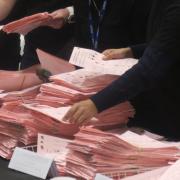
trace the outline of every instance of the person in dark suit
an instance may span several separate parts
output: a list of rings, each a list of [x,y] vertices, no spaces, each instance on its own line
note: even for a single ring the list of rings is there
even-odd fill
[[[73,3],[74,13],[75,29],[74,38],[74,42],[71,47],[78,46],[80,47],[94,49],[101,52],[108,48],[112,48],[123,47],[131,45],[134,45],[138,43],[144,43],[145,39],[147,23],[147,19],[152,5],[152,0],[145,1],[141,0],[130,0],[124,1],[110,0],[112,1],[106,0],[83,0],[85,1],[78,0],[74,0]],[[62,20],[62,13],[60,9],[59,14],[60,20]],[[63,18],[68,19],[68,16]],[[58,14],[56,18],[58,19]]]
[[[41,27],[31,32],[25,36],[25,44],[24,53],[22,57],[20,55],[20,38],[18,34],[10,34],[8,35],[2,31],[0,31],[0,41],[1,39],[0,48],[0,59],[1,57],[0,66],[1,69],[10,70],[17,70],[20,62],[21,62],[21,69],[24,69],[39,63],[39,61],[36,53],[36,49],[39,48],[48,52],[55,55],[63,48],[67,41],[72,38],[73,32],[73,25],[67,25],[61,30],[57,29],[53,29],[49,27]],[[23,0],[9,0],[4,2],[1,6],[7,6],[6,11],[2,11],[0,14],[0,20],[3,19],[0,23],[2,25],[21,18],[27,16],[37,13],[46,11],[51,12],[61,8],[67,7],[72,5],[72,0],[58,1],[60,0],[27,0],[29,1]],[[64,58],[66,58],[66,53],[61,53],[62,57],[64,54]]]
[[[75,123],[83,124],[83,122],[100,112],[117,104],[125,101],[130,100],[136,109],[136,115],[130,122],[131,125],[138,125],[171,138],[180,138],[180,115],[179,111],[180,93],[180,86],[178,85],[180,81],[179,71],[180,63],[180,50],[179,52],[180,44],[180,0],[155,0],[149,20],[148,33],[148,40],[146,45],[139,45],[132,50],[137,52],[139,47],[141,49],[145,48],[144,52],[138,63],[118,79],[101,91],[87,100],[74,105],[66,115],[65,119],[73,118]]]
[[[101,11],[105,2],[104,0],[87,0],[83,1],[79,0],[75,0],[74,2],[75,20],[77,25],[76,28],[76,46],[87,48],[94,49],[101,52],[108,48],[112,48],[125,47],[131,45],[145,42],[146,31],[147,25],[147,20],[152,4],[152,0],[145,1],[141,0],[131,0],[123,1],[119,0],[119,1],[115,0],[107,1],[107,5],[104,9],[104,15],[102,12],[102,20],[99,21],[101,15]],[[99,28],[99,35],[97,38],[98,44],[95,48],[93,42],[93,36],[96,36]],[[92,33],[90,29],[94,29],[94,34]],[[94,37],[94,38],[96,42],[96,37]]]

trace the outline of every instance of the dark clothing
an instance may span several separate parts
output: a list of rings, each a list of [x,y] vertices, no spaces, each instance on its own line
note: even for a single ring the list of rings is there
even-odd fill
[[[180,96],[179,94],[180,88],[178,84],[180,81],[179,71],[180,63],[180,50],[179,52],[180,44],[180,0],[155,0],[155,5],[149,20],[149,28],[148,36],[150,40],[146,49],[142,57],[137,64],[109,86],[96,95],[91,98],[96,105],[99,111],[100,111],[127,100],[131,100],[136,110],[136,114],[135,119],[131,121],[133,123],[155,131],[167,136],[180,138],[180,117],[179,108]]]
[[[134,45],[130,46],[130,47],[133,53],[134,58],[136,59],[140,59],[142,56],[144,52],[147,47],[147,43],[142,44]]]
[[[8,35],[1,31],[0,32],[0,70],[17,70],[18,68],[19,63],[21,59],[20,52],[20,42],[19,35],[15,34],[12,34]]]
[[[2,31],[0,31],[0,69],[7,70],[17,70],[21,59],[20,52],[20,42],[19,35],[17,34],[12,34],[8,35]],[[21,18],[24,13],[24,7],[23,9],[24,4],[23,4],[22,0],[17,0],[17,2],[12,10],[8,16],[2,21],[0,21],[0,25],[2,25],[18,19]]]
[[[98,51],[102,51],[109,48],[115,48],[124,47],[135,44],[140,43],[144,43],[145,41],[146,30],[147,20],[151,6],[152,0],[125,0],[127,1],[119,0],[110,0],[107,5],[107,9],[106,9],[104,18],[100,26],[100,31]],[[98,23],[97,11],[93,6],[89,9],[88,0],[74,0],[75,15],[76,27],[75,33],[76,37],[76,46],[87,48],[93,48],[90,34],[89,25],[89,11],[91,10],[93,14],[94,24],[95,30]],[[100,8],[103,2],[96,0],[98,8]]]
[[[68,25],[66,26],[60,30],[53,29],[49,27],[41,27],[34,30],[26,35],[25,38],[26,45],[25,46],[24,53],[21,64],[21,69],[24,69],[35,64],[39,63],[38,58],[36,53],[36,49],[38,48],[55,55],[59,53],[59,51],[63,48],[67,41],[68,41],[72,38],[73,32],[73,27],[72,25]],[[31,15],[40,12],[42,12],[46,11],[51,12],[61,8],[64,8],[68,6],[72,6],[72,0],[66,0],[62,1],[56,0],[45,0],[47,1],[41,0],[29,0],[26,15]],[[67,57],[62,55],[64,54],[60,52],[60,56],[66,59]]]

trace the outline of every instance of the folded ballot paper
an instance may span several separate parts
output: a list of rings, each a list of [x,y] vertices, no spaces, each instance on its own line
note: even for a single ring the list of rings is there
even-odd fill
[[[70,63],[75,65],[92,71],[104,73],[104,74],[121,75],[123,74],[132,67],[136,64],[137,64],[138,60],[137,59],[127,58],[129,59],[110,60],[106,61],[102,59],[104,55],[93,50],[83,48],[75,47],[74,48],[72,54],[70,58]]]
[[[52,55],[39,49],[36,50],[41,66],[41,68],[45,69],[51,72],[52,75],[68,72],[73,71],[75,70],[75,66],[74,66],[67,61],[63,59]]]

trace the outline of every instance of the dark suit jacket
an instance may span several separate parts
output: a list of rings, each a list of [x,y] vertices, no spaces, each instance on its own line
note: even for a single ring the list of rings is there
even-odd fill
[[[124,74],[116,81],[96,95],[91,98],[96,105],[99,111],[101,111],[116,104],[129,100],[133,103],[136,109],[136,114],[135,119],[130,122],[142,126],[160,133],[169,137],[175,137],[180,138],[180,115],[179,111],[180,93],[180,86],[178,85],[180,81],[179,71],[180,65],[180,0],[156,0],[154,8],[152,11],[151,17],[149,21],[149,30],[148,35],[149,39],[147,47],[143,55],[138,64]]]
[[[99,52],[108,48],[114,48],[123,47],[139,43],[144,43],[145,39],[147,20],[151,6],[152,0],[109,0],[103,21],[100,26],[99,49],[98,47]],[[92,48],[92,45],[89,30],[89,21],[88,19],[89,15],[89,11],[88,0],[74,0],[75,13],[76,27],[76,45],[87,48]],[[94,17],[95,25],[97,22],[97,16],[96,19]]]

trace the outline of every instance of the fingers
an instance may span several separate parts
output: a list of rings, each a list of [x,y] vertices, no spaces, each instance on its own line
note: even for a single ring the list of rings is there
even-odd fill
[[[113,54],[114,50],[112,49],[107,49],[109,50],[105,50],[105,51],[101,53],[106,56],[103,57],[103,61],[104,60],[112,59],[113,58]]]
[[[80,125],[82,125],[87,121],[88,121],[86,114],[80,114],[82,115],[78,118],[80,119],[77,119],[77,123]]]
[[[97,109],[94,103],[90,100],[84,100],[86,101],[82,101],[73,105],[72,107],[67,113],[64,117],[63,120],[66,121],[80,125],[84,124],[86,122],[92,118],[93,116],[97,114]]]
[[[75,123],[76,124],[81,125],[85,123],[86,120],[87,122],[87,119],[91,118],[91,114],[89,114],[85,108],[80,106],[79,106],[70,119],[69,119],[71,123]]]
[[[83,109],[81,107],[77,109],[77,110],[73,115],[71,120],[70,121],[75,123],[77,121],[78,122],[81,117],[83,113]]]
[[[70,118],[71,120],[71,116],[72,118],[78,109],[78,106],[76,104],[71,107],[71,108],[66,114],[63,119],[65,121],[69,120]]]

